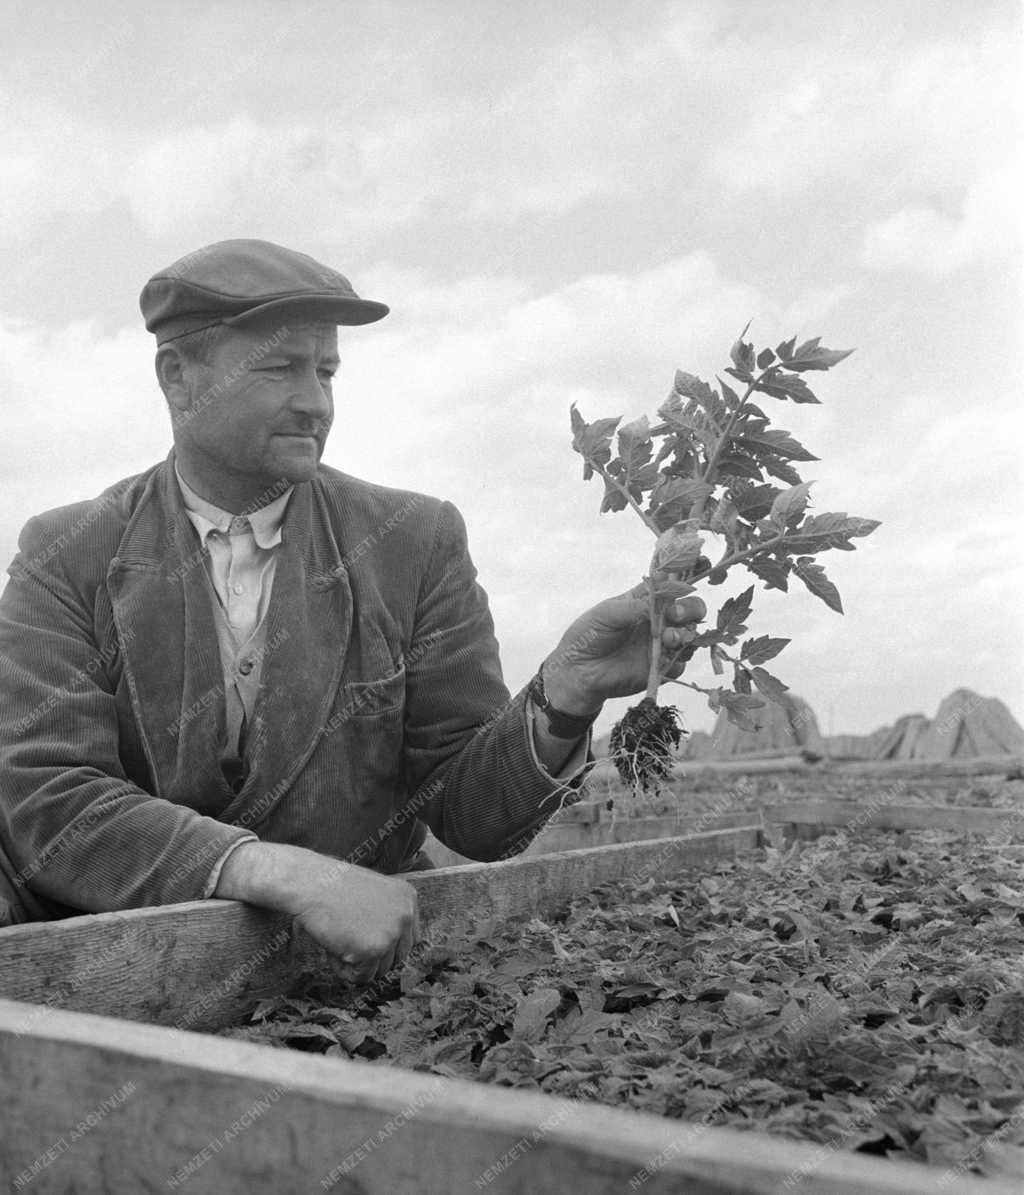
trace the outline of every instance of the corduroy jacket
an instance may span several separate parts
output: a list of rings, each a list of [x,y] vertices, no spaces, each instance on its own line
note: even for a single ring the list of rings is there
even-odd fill
[[[503,682],[493,624],[469,554],[463,520],[451,502],[371,484],[323,466],[316,480],[297,485],[288,504],[268,615],[260,690],[246,740],[244,785],[233,792],[218,763],[224,734],[223,679],[201,544],[184,510],[170,453],[167,460],[85,502],[48,512],[27,523],[0,602],[0,923],[198,899],[224,849],[249,833],[394,873],[420,848],[427,826],[450,848],[481,861],[520,851],[558,806],[560,785],[539,767],[530,745],[524,693],[511,699]]]

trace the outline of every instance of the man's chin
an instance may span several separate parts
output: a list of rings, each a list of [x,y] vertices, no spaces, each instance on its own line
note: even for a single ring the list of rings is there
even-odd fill
[[[323,447],[314,438],[294,437],[278,437],[275,473],[293,483],[312,480],[316,477]]]

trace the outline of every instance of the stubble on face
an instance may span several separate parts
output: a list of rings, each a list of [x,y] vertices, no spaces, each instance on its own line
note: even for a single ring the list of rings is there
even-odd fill
[[[176,436],[180,457],[203,486],[196,488],[213,502],[212,489],[236,505],[283,481],[293,484],[315,478],[333,418],[331,379],[338,366],[336,325],[274,319],[238,328],[225,328],[208,365],[195,370],[192,379],[194,419],[181,437]]]

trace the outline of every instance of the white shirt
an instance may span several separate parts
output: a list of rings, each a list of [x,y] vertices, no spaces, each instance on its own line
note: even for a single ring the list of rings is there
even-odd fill
[[[260,681],[265,639],[265,620],[273,584],[284,513],[294,487],[290,486],[265,506],[237,516],[214,506],[191,489],[175,468],[188,516],[209,554],[209,577],[218,603],[214,610],[223,673],[226,714],[226,748],[234,755],[240,755],[243,744],[242,733],[245,723],[251,720]]]
[[[214,616],[222,665],[225,706],[225,757],[240,768],[246,722],[251,721],[260,681],[265,640],[265,620],[273,585],[278,547],[282,541],[281,527],[293,485],[266,505],[239,517],[221,509],[201,497],[185,482],[176,466],[176,474],[186,511],[202,543],[209,551],[208,574],[216,601]],[[253,833],[230,846],[213,867],[204,890],[204,897],[213,896],[226,858],[243,842],[259,841]]]

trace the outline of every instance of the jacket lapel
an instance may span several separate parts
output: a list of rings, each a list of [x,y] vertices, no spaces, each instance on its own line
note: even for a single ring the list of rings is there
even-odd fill
[[[108,584],[134,713],[153,776],[155,793],[213,815],[223,806],[226,787],[219,782],[219,744],[224,732],[223,680],[206,576],[206,556],[185,513],[174,474],[172,457],[156,470],[128,526],[108,573]],[[206,784],[196,785],[200,777],[208,778]]]
[[[260,691],[246,741],[247,779],[236,797],[223,780],[219,763],[224,727],[223,679],[206,570],[206,556],[188,519],[174,474],[173,453],[155,472],[129,524],[107,576],[134,714],[154,776],[155,794],[194,807],[200,812],[253,827],[270,812],[309,758],[327,721],[342,675],[352,624],[352,598],[347,573],[326,512],[310,484],[297,485],[287,507],[268,614]]]

